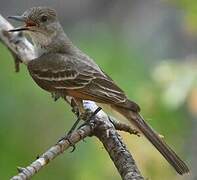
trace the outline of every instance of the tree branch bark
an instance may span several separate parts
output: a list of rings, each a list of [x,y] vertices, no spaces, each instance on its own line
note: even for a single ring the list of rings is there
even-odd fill
[[[123,180],[140,180],[144,179],[141,174],[136,165],[135,161],[130,153],[127,149],[120,136],[117,132],[116,128],[119,130],[123,130],[130,133],[134,132],[129,126],[121,123],[116,123],[110,120],[105,112],[101,111],[95,115],[90,122],[90,123],[80,128],[71,134],[68,141],[66,138],[62,140],[48,150],[41,156],[30,165],[25,168],[18,168],[20,172],[18,175],[10,179],[15,180],[25,180],[30,178],[38,172],[41,168],[45,166],[50,162],[56,157],[62,153],[71,146],[70,143],[74,144],[78,142],[88,136],[93,135],[97,137],[103,144],[106,150],[111,158]],[[34,48],[30,42],[20,33],[8,33],[7,31],[13,28],[11,24],[0,15],[0,39],[3,43],[10,51],[13,55],[15,60],[15,65],[16,71],[19,71],[19,64],[21,63],[26,64],[37,56],[35,53]],[[93,113],[98,107],[94,102],[90,101],[84,101],[84,105],[85,109],[90,109]],[[70,102],[69,96],[68,101]]]
[[[94,128],[93,127],[94,124],[90,123],[89,124],[82,127],[76,131],[72,133],[70,137],[67,139],[63,139],[49,149],[43,154],[39,157],[32,163],[28,166],[24,168],[22,167],[18,167],[19,174],[11,178],[11,180],[25,180],[29,179],[37,173],[44,167],[49,163],[55,158],[66,150],[74,144],[78,143],[80,141],[91,134],[92,133]]]

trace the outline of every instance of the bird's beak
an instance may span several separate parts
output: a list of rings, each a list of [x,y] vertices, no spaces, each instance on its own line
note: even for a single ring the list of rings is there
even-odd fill
[[[12,29],[7,32],[16,32],[30,30],[26,21],[26,18],[23,16],[10,16],[7,18],[11,19],[22,22],[25,22],[27,24],[25,26]]]
[[[15,28],[8,31],[9,32],[16,32],[29,30],[29,28],[27,27],[17,27],[19,28]]]
[[[22,22],[25,22],[25,17],[23,16],[10,16],[7,18],[11,19]]]

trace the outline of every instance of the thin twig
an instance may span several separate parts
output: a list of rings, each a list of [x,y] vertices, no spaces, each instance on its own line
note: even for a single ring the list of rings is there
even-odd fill
[[[116,130],[121,131],[127,132],[131,134],[138,135],[136,136],[140,137],[140,132],[137,130],[133,128],[129,125],[124,123],[122,123],[116,120],[112,117],[109,117],[110,120],[114,126]]]
[[[11,180],[25,180],[29,179],[37,173],[44,167],[49,163],[55,158],[62,153],[67,149],[72,146],[72,145],[77,143],[82,140],[86,137],[90,135],[93,131],[93,124],[90,123],[90,124],[84,126],[79,129],[71,134],[68,138],[69,139],[63,139],[49,149],[37,159],[32,163],[28,166],[24,168],[22,167],[18,167],[19,174],[11,178]]]

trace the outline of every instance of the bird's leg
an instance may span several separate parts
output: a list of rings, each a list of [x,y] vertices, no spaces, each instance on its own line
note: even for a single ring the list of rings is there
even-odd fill
[[[83,110],[83,104],[82,100],[79,100],[75,98],[72,98],[71,101],[72,111],[77,115],[77,119],[69,131],[68,130],[67,136],[69,136],[76,128],[82,118],[81,119],[81,114]]]
[[[79,109],[76,101],[73,97],[71,100],[71,104],[70,102],[72,109],[72,111],[75,115],[76,113],[77,118],[78,116],[78,119],[80,114]]]
[[[81,127],[80,125],[78,129],[85,125],[87,125],[90,121],[90,120],[103,108],[99,107],[93,112],[89,110],[86,110],[84,115],[83,116],[83,117],[85,121],[86,122],[81,125]]]
[[[74,131],[80,120],[89,121],[89,120],[93,113],[88,109],[84,109],[83,105],[83,101],[79,99],[75,98],[72,98],[71,101],[71,105],[73,109],[71,110],[77,115],[78,119],[77,120],[72,127],[68,133],[68,135],[72,133]]]
[[[91,111],[89,110],[85,110],[83,106],[83,101],[75,98],[72,98],[71,103],[72,109],[73,107],[72,111],[76,114],[77,114],[78,119],[76,121],[72,127],[67,134],[68,137],[75,129],[80,121],[81,120],[85,120],[85,122],[90,115],[91,115]],[[84,125],[86,124],[84,123],[83,125],[79,126],[79,128],[78,129]],[[75,146],[73,146],[73,149],[72,152],[75,148]],[[83,141],[85,141],[84,139]],[[86,123],[87,125],[87,122]]]
[[[72,142],[71,143],[69,138],[72,133],[76,128],[81,119],[85,120],[86,122],[81,125],[78,129],[83,126],[88,124],[89,122],[101,109],[100,107],[96,109],[93,113],[89,109],[85,110],[83,106],[83,101],[75,98],[72,98],[71,101],[71,105],[73,109],[72,110],[76,115],[77,113],[77,119],[71,128],[65,136],[61,138],[58,142],[64,139],[68,140],[68,141],[73,148],[71,151],[72,153],[76,148],[75,146]]]
[[[83,114],[84,108],[83,109],[83,104],[82,100],[79,100],[75,98],[73,98],[71,99],[71,103],[72,111],[77,115],[77,119],[71,128],[66,135],[61,138],[58,142],[64,139],[68,140],[70,144],[73,148],[71,151],[72,152],[76,149],[75,145],[71,142],[70,142],[69,138],[72,133],[76,128],[80,121],[82,116],[80,115]]]
[[[76,103],[77,101],[77,106],[79,114],[79,118],[85,121],[85,122],[89,122],[90,119],[91,121],[91,119],[95,114],[95,112],[98,113],[97,110],[94,112],[93,112],[89,109],[84,109],[83,102],[82,100],[75,99]]]

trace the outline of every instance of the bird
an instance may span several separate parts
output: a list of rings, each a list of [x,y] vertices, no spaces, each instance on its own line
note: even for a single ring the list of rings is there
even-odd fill
[[[122,115],[147,138],[179,174],[182,175],[189,172],[189,168],[173,150],[167,144],[164,140],[144,119],[141,115],[139,105],[133,101],[129,100],[126,94],[95,62],[95,61],[75,46],[65,33],[58,19],[57,13],[54,9],[47,7],[34,7],[27,10],[20,16],[11,16],[8,18],[23,22],[24,26],[9,30],[9,32],[25,32],[25,34],[29,35],[36,50],[37,57],[31,61],[28,62],[27,67],[31,76],[37,84],[39,86],[43,89],[59,97],[65,98],[66,96],[72,97],[78,108],[81,113],[84,112],[83,104],[83,100],[90,100],[95,102],[109,105],[114,110]]]

